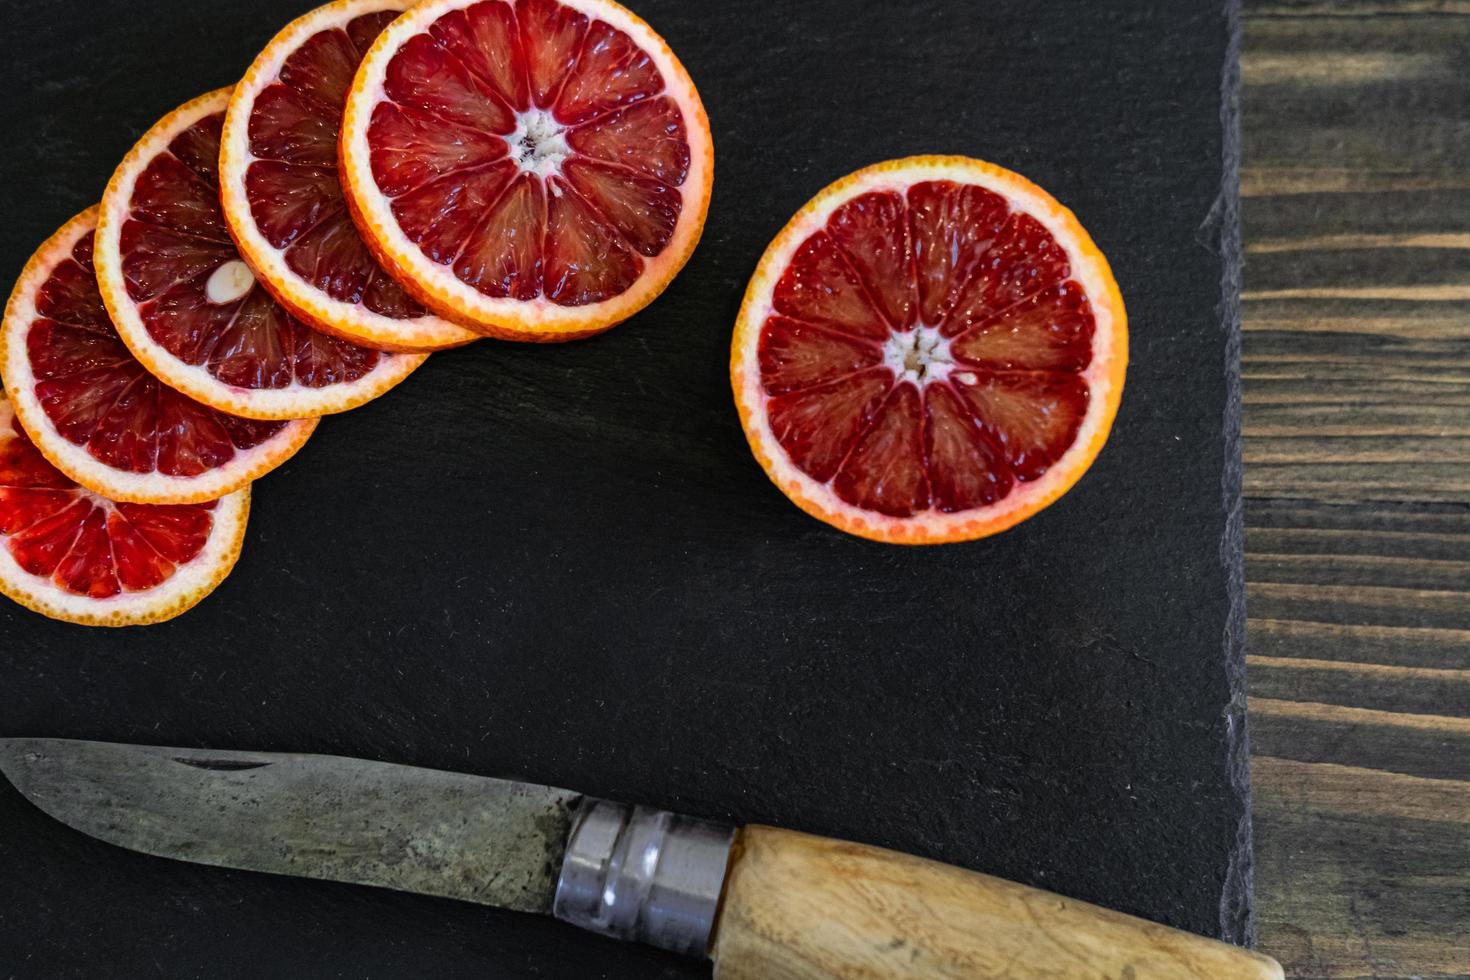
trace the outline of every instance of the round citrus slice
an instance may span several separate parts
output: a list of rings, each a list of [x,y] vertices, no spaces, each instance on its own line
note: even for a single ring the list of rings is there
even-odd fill
[[[121,626],[158,622],[183,613],[211,592],[227,576],[238,558],[249,509],[249,487],[215,501],[184,505],[155,505],[115,502],[83,489],[51,465],[29,440],[6,400],[0,397],[0,591],[30,609],[56,619],[87,625]]]
[[[219,205],[218,165],[221,128],[231,90],[221,89],[189,102],[158,122],[126,156],[109,183],[101,206],[93,259],[104,302],[121,338],[150,373],[198,401],[230,414],[264,420],[305,418],[350,409],[383,393],[412,372],[427,355],[387,353],[320,333],[290,315],[257,281],[229,236]]]
[[[714,160],[707,118],[693,83],[666,43],[639,18],[610,0],[426,0],[387,26],[364,59],[349,93],[341,134],[341,176],[349,205],[369,246],[388,270],[424,304],[446,318],[503,338],[534,341],[566,340],[604,331],[632,315],[661,293],[690,256],[704,227]]]
[[[480,335],[430,313],[383,271],[362,241],[346,208],[337,174],[338,132],[346,96],[360,60],[380,31],[410,5],[412,0],[339,0],[303,15],[282,30],[256,59],[230,99],[221,141],[220,180],[223,215],[238,248],[261,282],[294,316],[319,330],[374,348],[404,351],[429,351],[468,343]]]
[[[753,451],[771,479],[797,506],[844,531],[879,541],[915,544],[977,539],[1009,528],[1057,500],[1086,472],[1106,440],[1120,401],[1127,359],[1126,312],[1107,262],[1075,217],[1038,186],[999,166],[963,157],[925,156],[874,164],[830,185],[797,213],[769,246],[750,283],[734,331],[731,371],[738,411]]]
[[[14,411],[32,441],[53,465],[85,488],[112,500],[140,503],[196,503],[215,499],[240,488],[292,457],[315,428],[318,420],[262,421],[238,418],[201,404],[155,380],[121,342],[104,306],[93,274],[92,255],[97,209],[91,208],[71,220],[38,249],[27,264],[9,299],[0,333],[0,370]]]

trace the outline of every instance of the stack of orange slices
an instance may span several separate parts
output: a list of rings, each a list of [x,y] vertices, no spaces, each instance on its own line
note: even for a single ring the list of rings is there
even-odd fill
[[[73,218],[36,251],[15,285],[0,332],[0,592],[53,618],[98,626],[166,620],[193,605],[221,583],[240,553],[251,483],[293,456],[324,416],[358,407],[403,381],[430,353],[488,336],[537,341],[567,340],[612,328],[658,296],[688,259],[702,231],[713,175],[708,121],[689,75],[652,28],[612,0],[337,0],[302,16],[280,31],[235,85],[188,101],[149,129],[119,165],[96,206]]]
[[[612,0],[336,0],[287,24],[247,69],[240,84],[187,101],[148,130],[118,166],[96,206],[71,219],[34,254],[13,290],[0,332],[0,590],[40,613],[81,624],[155,623],[191,607],[224,579],[240,552],[251,482],[293,457],[324,415],[354,409],[403,381],[432,353],[485,337],[542,342],[582,338],[621,323],[660,295],[691,256],[704,227],[714,172],[709,123],[693,81],[665,42],[641,19]],[[730,369],[737,407],[756,459],[793,503],[839,529],[883,542],[930,543],[982,538],[1025,519],[1065,494],[1098,455],[1119,405],[1127,356],[1126,314],[1106,261],[1073,215],[1038,187],[1005,169],[962,157],[917,157],[869,167],[828,187],[791,220],[758,263],[735,328]]]

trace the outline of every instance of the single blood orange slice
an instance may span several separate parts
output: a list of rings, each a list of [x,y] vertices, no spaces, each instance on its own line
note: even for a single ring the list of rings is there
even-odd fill
[[[172,387],[209,406],[239,416],[264,420],[306,418],[353,408],[388,390],[415,369],[427,355],[386,353],[320,333],[290,315],[257,281],[229,236],[220,207],[218,169],[220,137],[230,89],[221,89],[185,104],[156,124],[125,157],[103,195],[93,259],[104,302],[121,338],[148,371]]]
[[[154,379],[130,353],[109,319],[93,274],[92,254],[97,208],[92,208],[73,219],[41,246],[26,266],[11,295],[0,332],[0,369],[13,410],[30,438],[51,463],[82,486],[111,500],[141,503],[194,503],[212,500],[240,488],[289,459],[314,431],[318,420],[260,421],[235,417],[199,403]]]
[[[702,230],[710,196],[713,156],[707,117],[693,83],[666,43],[639,18],[610,0],[425,0],[387,27],[364,58],[349,94],[341,134],[341,175],[346,196],[366,241],[383,264],[424,304],[447,318],[504,338],[535,341],[567,340],[603,331],[632,315],[660,294],[691,255]]]
[[[825,188],[794,217],[770,245],[749,285],[734,333],[731,371],[737,406],[752,450],[770,477],[797,506],[844,531],[880,541],[918,544],[977,539],[1010,527],[1059,499],[1087,470],[1105,442],[1121,398],[1127,358],[1126,312],[1107,262],[1072,214],[1034,184],[1001,167],[968,158],[929,156],[892,161],[865,168]]]
[[[184,612],[210,593],[227,576],[238,558],[249,509],[249,487],[215,501],[184,505],[155,505],[115,502],[83,489],[51,465],[25,434],[5,399],[0,398],[0,591],[30,609],[56,619],[87,625],[123,626],[163,621]]]
[[[231,235],[263,286],[299,319],[317,329],[370,347],[404,351],[427,351],[465,344],[481,336],[430,313],[384,272],[363,243],[348,212],[337,176],[338,131],[347,93],[360,60],[380,31],[410,5],[412,0],[338,0],[304,15],[283,29],[260,54],[233,93],[223,128],[220,168],[223,213]]]

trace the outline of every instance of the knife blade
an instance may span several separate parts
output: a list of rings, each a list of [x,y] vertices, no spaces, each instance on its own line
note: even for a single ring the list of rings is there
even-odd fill
[[[49,739],[0,739],[0,769],[29,800],[58,820],[103,841],[153,855],[227,867],[366,884],[534,912],[548,913],[578,794],[552,787],[332,756],[210,751]]]
[[[829,980],[853,976],[915,980],[991,977],[1281,978],[1276,961],[1248,951],[1001,879],[882,849],[759,826],[740,827],[582,796],[574,791],[530,783],[332,756],[186,749],[45,738],[0,738],[0,771],[34,804],[59,821],[98,839],[147,854],[205,864],[370,885],[544,914],[602,934],[714,959],[715,980]]]

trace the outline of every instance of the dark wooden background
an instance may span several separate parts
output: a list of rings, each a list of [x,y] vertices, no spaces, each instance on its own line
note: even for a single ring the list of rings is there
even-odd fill
[[[1248,603],[1259,940],[1296,977],[1470,977],[1470,0],[1245,0],[1242,185],[1245,227],[1244,370]]]
[[[1244,372],[1249,672],[1256,838],[1256,894],[1260,946],[1296,977],[1470,977],[1470,4],[1461,0],[1246,0],[1243,57]]]

